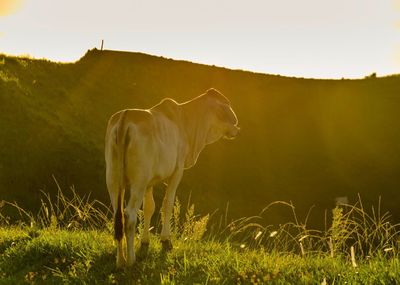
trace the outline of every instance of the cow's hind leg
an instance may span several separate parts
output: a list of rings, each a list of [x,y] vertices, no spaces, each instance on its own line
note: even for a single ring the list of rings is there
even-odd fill
[[[124,218],[123,213],[124,191],[121,191],[120,197],[118,197],[119,203],[117,200],[117,208],[115,208],[114,213],[114,219],[115,227],[119,226],[121,228],[118,230],[120,233],[117,237],[117,232],[115,233],[115,237],[117,242],[117,249],[116,266],[119,268],[125,266],[126,262],[125,254],[123,245],[124,235]]]
[[[143,231],[143,235],[141,239],[141,245],[145,247],[149,246],[150,238],[150,228],[151,218],[154,213],[155,209],[155,204],[153,196],[153,188],[149,187],[146,191],[143,202],[144,223]]]
[[[127,245],[127,265],[132,266],[135,262],[134,239],[135,234],[136,230],[137,218],[137,213],[141,206],[146,187],[131,186],[130,191],[130,196],[129,201],[125,210],[126,222],[125,226]]]
[[[124,191],[123,188],[119,195],[119,188],[118,184],[114,178],[112,177],[110,172],[108,172],[107,179],[107,186],[113,210],[113,214],[115,229],[115,239],[117,243],[117,247],[116,266],[119,268],[124,266],[126,262],[124,250],[123,246],[124,234],[124,218],[122,214],[123,203],[124,199]],[[119,197],[117,196],[122,195]]]

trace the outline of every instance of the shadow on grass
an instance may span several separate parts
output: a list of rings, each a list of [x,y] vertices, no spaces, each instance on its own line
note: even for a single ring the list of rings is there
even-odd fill
[[[103,282],[111,284],[136,284],[141,283],[146,284],[150,283],[155,284],[160,282],[160,274],[168,270],[167,253],[166,251],[156,249],[148,245],[146,245],[139,248],[136,253],[136,262],[132,267],[116,268],[115,261],[115,251],[103,253],[93,260],[93,262],[87,276],[89,282]]]

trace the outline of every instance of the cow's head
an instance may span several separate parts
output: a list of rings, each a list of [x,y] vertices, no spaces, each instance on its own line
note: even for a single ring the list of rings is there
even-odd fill
[[[207,135],[207,143],[211,143],[221,138],[230,139],[234,139],[239,133],[240,129],[238,126],[238,120],[236,115],[231,107],[230,102],[227,98],[218,91],[214,89],[209,89],[205,95],[206,100],[208,109],[210,113],[210,127],[209,131]]]

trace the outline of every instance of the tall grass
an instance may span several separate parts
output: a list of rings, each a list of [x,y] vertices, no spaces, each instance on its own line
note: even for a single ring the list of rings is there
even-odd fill
[[[55,196],[49,194],[42,191],[42,197],[40,200],[41,204],[37,213],[25,210],[15,202],[2,201],[0,205],[0,209],[6,206],[10,207],[17,212],[17,219],[13,219],[0,212],[0,225],[10,225],[15,223],[33,228],[50,228],[93,230],[108,230],[112,229],[112,212],[109,206],[97,200],[92,200],[90,195],[83,196],[79,196],[72,186],[68,195],[61,189],[56,179],[54,178],[57,188],[57,192]]]
[[[307,223],[311,210],[303,221],[299,220],[293,204],[281,201],[273,202],[262,210],[259,216],[238,219],[230,223],[225,230],[229,232],[229,239],[241,242],[242,246],[257,247],[262,247],[268,251],[291,253],[306,255],[314,254],[346,257],[350,255],[352,247],[358,257],[367,259],[373,256],[398,256],[400,243],[400,223],[393,224],[390,220],[390,214],[386,212],[382,214],[380,197],[377,207],[372,206],[370,210],[365,209],[360,195],[355,205],[343,204],[337,205],[332,211],[332,222],[326,226],[327,230],[317,230],[308,227]],[[265,226],[261,224],[262,214],[277,205],[291,208],[293,215],[293,221],[274,227],[270,225]]]
[[[68,196],[60,187],[56,179],[54,178],[55,183],[57,187],[57,192],[54,196],[43,191],[42,192],[41,204],[37,213],[33,213],[20,207],[17,202],[10,202],[2,200],[0,203],[0,226],[10,226],[15,225],[37,229],[55,228],[69,230],[105,230],[111,233],[113,229],[113,213],[110,205],[106,205],[98,200],[92,200],[90,195],[80,196],[71,186]],[[181,216],[181,205],[178,199],[176,199],[173,212],[172,225],[172,240],[197,241],[201,239],[207,230],[209,215],[201,216],[195,214],[195,205],[189,203],[185,213]],[[138,214],[138,231],[140,236],[143,229],[143,212],[140,210]],[[156,230],[158,231],[161,227],[161,219],[156,220]],[[9,212],[16,212],[13,218],[5,214],[6,210]]]
[[[361,196],[354,205],[341,204],[332,209],[332,220],[325,230],[317,230],[308,227],[307,223],[311,210],[302,222],[297,215],[294,206],[291,202],[276,201],[270,204],[262,210],[258,216],[245,217],[228,223],[227,212],[218,224],[209,224],[215,217],[196,215],[194,205],[189,203],[183,214],[181,203],[176,198],[172,220],[172,240],[186,242],[203,240],[226,241],[241,248],[261,248],[267,252],[295,254],[302,256],[317,255],[336,257],[350,257],[352,248],[358,258],[368,259],[374,256],[394,257],[399,255],[400,237],[400,223],[394,224],[390,222],[390,215],[386,212],[382,214],[380,198],[377,206],[368,211],[364,207]],[[92,200],[89,195],[80,197],[73,187],[67,196],[55,180],[57,187],[57,193],[54,198],[50,194],[42,192],[41,206],[36,214],[26,211],[15,202],[2,201],[0,205],[0,225],[7,226],[14,224],[42,229],[47,228],[54,228],[70,230],[105,230],[112,233],[112,212],[111,207],[96,200]],[[294,220],[277,226],[262,224],[264,212],[271,211],[273,207],[290,207]],[[12,220],[1,211],[7,206],[12,208],[18,212],[19,219]],[[138,231],[140,236],[143,226],[143,215],[140,211],[138,218]],[[160,231],[161,225],[160,218],[152,229],[155,235]]]
[[[257,216],[244,218],[229,222],[227,212],[220,219],[220,223],[215,224],[216,215],[195,215],[195,205],[182,206],[177,198],[172,221],[172,240],[176,247],[169,253],[162,252],[158,236],[160,222],[152,229],[151,245],[148,251],[138,248],[138,263],[132,268],[123,271],[115,269],[115,247],[112,236],[112,216],[110,207],[90,198],[90,196],[79,197],[73,188],[67,194],[59,188],[55,197],[42,192],[42,203],[38,212],[33,214],[12,203],[4,201],[0,203],[0,284],[17,284],[24,282],[39,284],[58,284],[62,283],[85,284],[222,284],[266,284],[394,284],[400,279],[399,246],[399,225],[390,223],[388,213],[381,214],[380,203],[368,213],[360,200],[354,205],[340,205],[333,209],[332,220],[325,231],[310,229],[307,224],[308,216],[303,220],[299,219],[292,203],[276,202],[269,205]],[[290,207],[294,220],[278,226],[262,225],[264,212],[271,211],[275,207]],[[8,207],[18,212],[20,218],[12,220],[3,213]],[[140,237],[143,227],[143,214],[139,213],[138,233]]]

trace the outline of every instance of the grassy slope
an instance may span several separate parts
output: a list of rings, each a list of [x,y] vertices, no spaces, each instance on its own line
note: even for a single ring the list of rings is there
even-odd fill
[[[261,249],[243,249],[231,243],[207,241],[200,242],[192,241],[175,241],[175,250],[164,254],[159,243],[155,238],[148,252],[140,254],[139,261],[133,269],[128,271],[116,270],[114,266],[114,255],[115,249],[111,234],[97,231],[69,231],[52,229],[34,230],[15,228],[0,228],[0,284],[20,284],[24,282],[54,284],[66,283],[87,284],[111,284],[116,283],[131,284],[197,284],[253,284],[271,282],[271,284],[321,284],[324,279],[330,284],[393,284],[400,279],[400,264],[397,258],[374,257],[366,261],[360,261],[357,268],[352,268],[348,256],[331,258],[326,255],[302,257],[292,254],[267,253]]]
[[[186,172],[178,194],[185,197],[192,191],[192,200],[204,211],[224,208],[226,202],[230,200],[230,213],[237,217],[253,215],[273,200],[292,200],[301,216],[313,204],[317,204],[314,224],[322,223],[323,210],[331,206],[334,197],[345,195],[354,198],[360,192],[365,202],[376,201],[378,195],[383,195],[384,209],[389,209],[399,219],[399,211],[400,127],[399,121],[400,95],[400,77],[359,80],[309,80],[257,74],[171,60],[134,53],[91,51],[75,64],[59,64],[47,61],[0,56],[0,198],[15,199],[25,206],[36,209],[40,190],[52,191],[56,189],[51,177],[53,173],[62,185],[75,185],[79,193],[90,193],[94,196],[108,202],[104,179],[103,142],[106,121],[112,113],[126,107],[147,108],[166,96],[180,101],[188,100],[210,87],[218,88],[231,99],[242,127],[242,136],[233,142],[220,142],[207,148],[195,168]],[[291,212],[280,211],[267,217],[269,223],[281,221],[281,216],[288,216]],[[160,200],[162,194],[159,190],[156,194]]]

